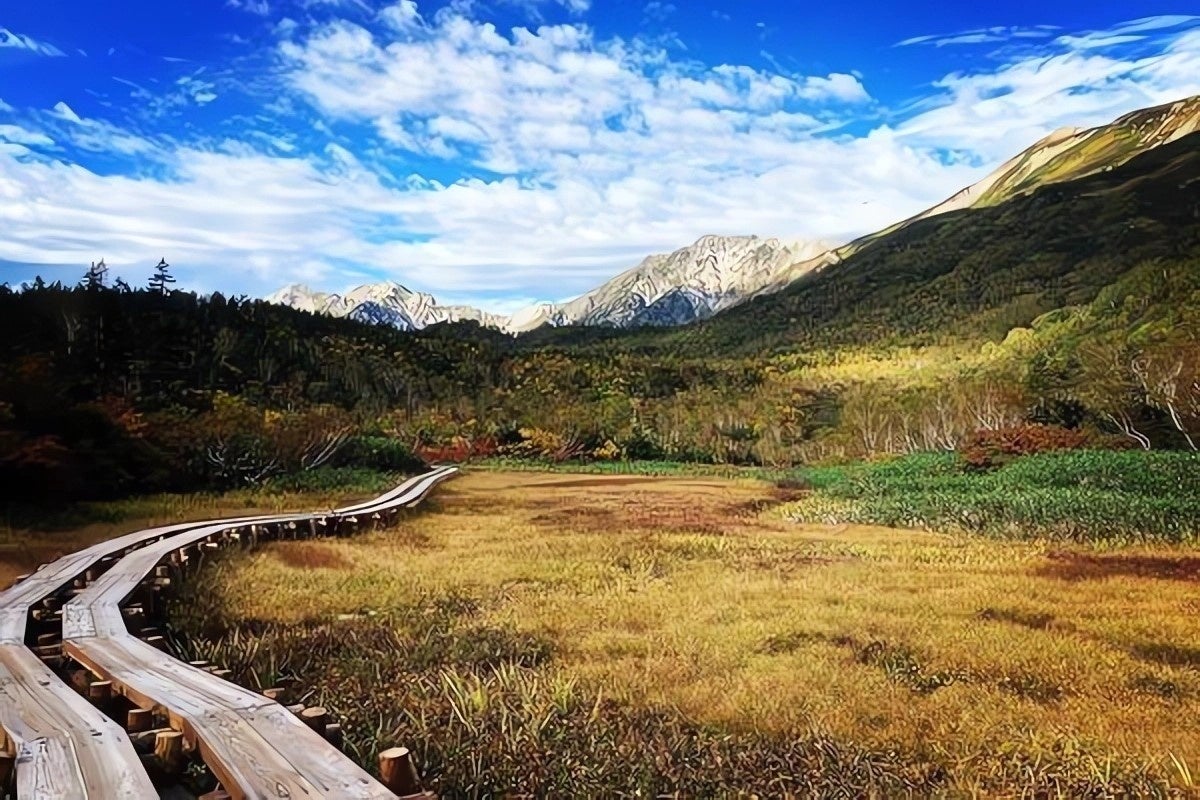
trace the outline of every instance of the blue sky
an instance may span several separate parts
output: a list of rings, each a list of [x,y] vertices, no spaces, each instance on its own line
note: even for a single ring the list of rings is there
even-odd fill
[[[581,293],[653,252],[672,250],[711,232],[842,242],[933,205],[1057,127],[1098,125],[1130,110],[1200,93],[1200,17],[1187,15],[1195,2],[983,3],[838,3],[617,0],[212,0],[85,2],[78,0],[10,0],[0,7],[0,280],[76,279],[88,262],[102,257],[130,282],[142,283],[161,256],[174,264],[182,287],[262,295],[295,280],[332,290],[388,278],[452,301],[509,311],[536,299],[561,299]]]

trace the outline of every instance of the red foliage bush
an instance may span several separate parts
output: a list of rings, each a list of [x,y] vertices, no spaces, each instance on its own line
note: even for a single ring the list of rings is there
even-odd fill
[[[482,437],[474,439],[467,439],[463,437],[456,437],[448,443],[418,445],[414,451],[417,456],[427,463],[449,462],[456,463],[464,462],[474,458],[482,458],[495,455],[499,449],[499,443],[492,437]]]
[[[968,465],[982,469],[996,466],[1012,458],[1039,453],[1063,450],[1081,449],[1093,446],[1092,438],[1086,431],[1041,424],[1025,424],[1006,428],[976,431],[960,444],[959,453]]]

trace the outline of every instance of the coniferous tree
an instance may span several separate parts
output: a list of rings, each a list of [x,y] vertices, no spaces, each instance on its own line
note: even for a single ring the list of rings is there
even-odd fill
[[[169,268],[170,266],[163,257],[155,267],[155,272],[149,282],[149,289],[154,292],[161,294],[168,294],[171,290],[167,287],[177,281],[170,273]]]
[[[92,262],[82,281],[82,285],[89,290],[97,290],[104,287],[108,269],[103,258],[98,262]]]

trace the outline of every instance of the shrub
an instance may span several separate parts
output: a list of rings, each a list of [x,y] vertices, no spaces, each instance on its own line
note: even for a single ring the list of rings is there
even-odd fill
[[[334,460],[334,466],[341,467],[349,466],[382,471],[416,472],[424,467],[422,460],[416,456],[410,447],[396,438],[384,436],[357,436],[347,441]]]
[[[515,444],[505,447],[504,455],[531,458],[543,458],[560,462],[586,455],[587,446],[574,437],[568,437],[553,431],[536,428],[522,428],[519,432],[521,439]]]
[[[1002,429],[976,431],[960,445],[959,451],[966,463],[973,467],[983,469],[998,466],[1020,456],[1064,450],[1086,449],[1090,443],[1090,436],[1082,430],[1042,424],[1026,424]]]
[[[465,462],[474,458],[486,458],[497,454],[500,450],[495,439],[491,437],[485,437],[470,439],[460,436],[454,436],[449,443],[419,445],[416,449],[415,454],[427,463],[440,462],[451,462],[458,463]]]

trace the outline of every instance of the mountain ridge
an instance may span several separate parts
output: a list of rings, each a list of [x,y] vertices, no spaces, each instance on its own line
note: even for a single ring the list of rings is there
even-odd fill
[[[922,212],[838,247],[822,241],[788,241],[775,237],[707,235],[674,252],[651,255],[592,290],[564,303],[541,302],[506,316],[466,306],[443,306],[430,294],[412,291],[394,281],[359,286],[344,294],[316,292],[297,284],[286,286],[266,299],[292,307],[415,331],[436,323],[470,320],[516,335],[541,327],[584,326],[625,328],[645,326],[672,327],[700,321],[757,297],[780,292],[805,275],[835,265],[869,245],[918,222],[952,212],[991,207],[1051,184],[1072,180],[1114,168],[1147,151],[1200,131],[1200,95],[1124,114],[1112,122],[1086,129],[1067,127],[1052,131],[981,179]]]

